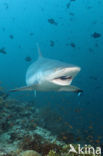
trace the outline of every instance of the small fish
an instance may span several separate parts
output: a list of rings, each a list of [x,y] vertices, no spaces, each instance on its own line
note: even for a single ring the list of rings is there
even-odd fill
[[[89,78],[93,80],[97,80],[99,79],[95,76],[90,76]]]
[[[72,42],[70,43],[71,47],[75,48],[76,47],[75,43]]]
[[[73,2],[77,0],[69,0],[71,1],[66,4],[66,8],[69,9],[71,5],[72,1]]]
[[[17,47],[20,49],[23,47],[20,45]]]
[[[11,33],[11,35],[9,35],[10,39],[14,39],[14,37]]]
[[[98,43],[95,43],[95,47],[99,47]]]
[[[70,16],[74,16],[75,14],[71,12],[69,14]]]
[[[5,54],[7,54],[7,51],[6,53],[5,48],[1,48],[0,51],[0,53]]]
[[[87,8],[88,10],[92,9],[92,6],[88,6]]]
[[[25,56],[25,61],[29,62],[33,59],[29,56],[27,56],[26,58]]]
[[[57,26],[58,24],[53,18],[49,18],[51,19],[48,19],[48,22],[51,24],[53,24]]]
[[[91,23],[94,24],[94,25],[98,23],[97,22],[96,20]]]
[[[92,53],[95,51],[91,48],[89,48],[89,52]]]
[[[98,38],[102,36],[100,33],[94,32],[92,35],[93,38]]]
[[[33,36],[34,36],[34,33],[32,32],[28,35]]]
[[[2,30],[4,33],[6,29],[5,28],[4,26],[2,29]]]
[[[50,41],[50,45],[52,48],[55,44],[53,40]]]
[[[66,8],[69,9],[71,5],[71,3],[70,2],[66,4]]]
[[[4,3],[5,8],[7,11],[8,7],[8,3]]]
[[[101,86],[96,86],[95,89],[101,89]]]

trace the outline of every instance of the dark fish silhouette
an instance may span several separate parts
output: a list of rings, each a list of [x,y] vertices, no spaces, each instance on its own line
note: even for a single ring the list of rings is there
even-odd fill
[[[75,43],[71,42],[70,45],[71,47],[75,48],[76,47]]]
[[[101,37],[101,34],[96,32],[95,31],[92,35],[93,38],[97,38]]]
[[[34,36],[34,33],[32,32],[28,35],[33,36]]]
[[[70,8],[71,4],[70,2],[66,4],[66,7],[67,9]]]
[[[52,48],[55,44],[53,40],[50,41],[50,45]]]
[[[14,39],[14,36],[13,35],[9,35],[10,39]]]
[[[57,26],[58,24],[53,18],[49,18],[51,19],[48,19],[48,22],[51,24],[53,24]]]
[[[29,56],[27,56],[26,58],[25,56],[25,61],[29,62],[33,59]]]
[[[5,54],[7,54],[7,51],[6,53],[5,48],[1,48],[0,51],[0,53]]]

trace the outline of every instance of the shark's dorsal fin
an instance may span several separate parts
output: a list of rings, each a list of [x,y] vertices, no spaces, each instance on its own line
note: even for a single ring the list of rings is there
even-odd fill
[[[39,43],[36,43],[38,54],[39,58],[43,56],[42,55],[40,48]]]

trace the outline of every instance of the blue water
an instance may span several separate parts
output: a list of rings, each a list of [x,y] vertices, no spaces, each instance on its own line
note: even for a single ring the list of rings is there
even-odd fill
[[[90,131],[93,131],[94,137],[103,136],[103,104],[102,106],[103,100],[103,49],[103,0],[73,0],[75,1],[69,0],[40,0],[36,1],[32,0],[2,0],[0,3],[0,49],[4,47],[7,54],[0,53],[0,81],[5,89],[7,91],[14,88],[24,86],[25,84],[25,74],[28,66],[37,59],[38,56],[36,46],[36,42],[40,42],[39,43],[43,56],[59,60],[78,65],[83,69],[81,71],[73,82],[73,84],[81,88],[84,92],[82,96],[78,97],[76,94],[64,92],[60,93],[45,93],[37,92],[37,96],[35,99],[32,92],[15,93],[13,96],[21,100],[35,100],[36,105],[41,108],[46,107],[49,105],[51,109],[61,115],[64,122],[68,121],[72,126],[76,134],[79,127],[81,133],[84,137],[85,141],[85,132],[90,126]],[[29,62],[25,61],[25,57],[30,56],[33,60]],[[101,35],[97,37],[92,37],[95,32]],[[48,19],[52,19],[55,21],[53,24],[48,21]],[[50,46],[51,41],[54,41],[54,45]],[[74,111],[79,108],[79,111]],[[29,96],[27,97],[27,93]],[[101,138],[101,142],[103,141]]]

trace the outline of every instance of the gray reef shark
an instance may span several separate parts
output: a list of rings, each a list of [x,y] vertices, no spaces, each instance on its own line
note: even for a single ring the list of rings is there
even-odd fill
[[[39,45],[38,47],[38,51],[39,55],[38,60],[31,64],[27,70],[26,75],[26,86],[12,90],[11,90],[12,92],[19,91],[57,91],[63,91],[74,92],[81,93],[82,91],[82,90],[75,86],[73,86],[71,85],[72,81],[76,75],[77,75],[80,70],[80,67],[72,65],[56,60],[46,58],[42,56],[40,50]]]

